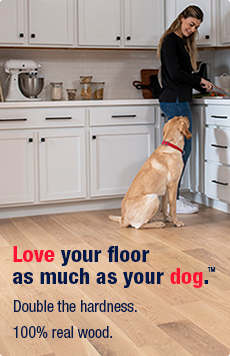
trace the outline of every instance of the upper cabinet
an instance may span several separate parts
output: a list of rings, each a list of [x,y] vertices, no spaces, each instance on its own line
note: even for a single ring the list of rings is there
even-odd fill
[[[27,0],[0,0],[0,45],[9,46],[16,46],[21,45],[28,46],[51,46],[58,47],[73,46],[74,42],[74,24],[75,0],[35,0],[31,1]]]
[[[78,0],[78,42],[79,46],[98,47],[130,47],[135,48],[142,47],[157,47],[160,37],[164,30],[164,1],[160,0],[129,0]]]
[[[219,24],[220,32],[219,30],[220,35],[219,42],[220,40],[220,45],[228,45],[229,47],[230,41],[230,28],[229,24],[230,16],[230,4],[229,0],[219,0],[219,9],[220,17],[219,15],[220,20]]]
[[[216,45],[216,30],[215,32],[216,25],[216,21],[215,0],[200,0],[191,2],[187,0],[166,0],[166,29],[170,26],[173,21],[179,14],[183,9],[190,5],[196,5],[202,9],[204,14],[204,20],[200,26],[199,30],[199,36],[197,42],[197,46],[211,46]]]
[[[44,45],[58,46],[63,45],[73,45],[74,43],[73,35],[74,31],[74,0],[34,0],[29,2],[29,44]]]
[[[25,41],[26,23],[26,4],[25,0],[2,0],[0,3],[0,45],[23,45]]]
[[[121,37],[120,4],[120,0],[78,0],[78,44],[85,46],[107,46],[117,47],[120,45]]]

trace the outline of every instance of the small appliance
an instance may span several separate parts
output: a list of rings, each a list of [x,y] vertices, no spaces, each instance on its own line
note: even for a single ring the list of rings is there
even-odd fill
[[[8,59],[4,64],[4,68],[6,73],[8,73],[10,77],[9,84],[8,92],[5,101],[35,101],[42,99],[36,96],[39,95],[43,88],[44,84],[44,77],[37,76],[38,71],[41,67],[41,65],[36,63],[32,60],[26,60]]]

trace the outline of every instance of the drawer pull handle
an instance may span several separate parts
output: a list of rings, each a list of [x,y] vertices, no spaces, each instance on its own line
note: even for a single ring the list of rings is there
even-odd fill
[[[229,117],[227,116],[223,116],[215,115],[211,115],[211,118],[223,119],[227,119]]]
[[[73,118],[71,117],[46,117],[45,120],[70,120]]]
[[[136,117],[135,113],[134,115],[130,114],[132,115],[112,115],[111,118],[135,118]]]
[[[215,144],[211,144],[212,147],[220,148],[227,149],[228,147],[229,146],[224,146]]]
[[[212,180],[211,182],[221,185],[227,186],[229,184],[227,183],[220,182],[216,180]]]
[[[29,138],[28,141],[30,143],[34,142],[33,141],[33,138]]]
[[[0,119],[1,122],[5,122],[16,121],[20,121],[18,122],[22,121],[20,122],[24,121],[27,121],[27,118],[14,118],[12,119],[9,118],[5,119]]]
[[[93,135],[92,138],[94,140],[97,138],[96,135]]]
[[[45,142],[45,138],[43,136],[41,139],[41,142]]]

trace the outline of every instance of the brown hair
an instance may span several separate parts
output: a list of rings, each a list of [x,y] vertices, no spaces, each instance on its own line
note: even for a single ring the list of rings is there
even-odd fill
[[[181,19],[182,17],[186,19],[186,18],[190,17],[195,18],[201,21],[202,23],[204,15],[202,11],[198,6],[192,5],[184,9],[173,22],[169,28],[165,31],[161,38],[159,42],[157,53],[158,58],[161,58],[161,50],[163,41],[166,36],[171,33],[176,31],[181,25]],[[197,56],[196,39],[198,34],[199,33],[195,32],[188,37],[183,37],[183,42],[184,40],[185,47],[188,52],[190,56],[192,66],[195,72],[196,69],[197,71],[197,66],[196,62],[197,60]]]

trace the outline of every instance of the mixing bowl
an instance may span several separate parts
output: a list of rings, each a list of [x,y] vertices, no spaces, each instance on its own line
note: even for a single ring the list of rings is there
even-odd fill
[[[24,95],[29,98],[36,98],[41,92],[44,86],[44,77],[35,75],[32,75],[28,73],[23,73],[19,75],[19,87],[20,89],[23,94]]]

